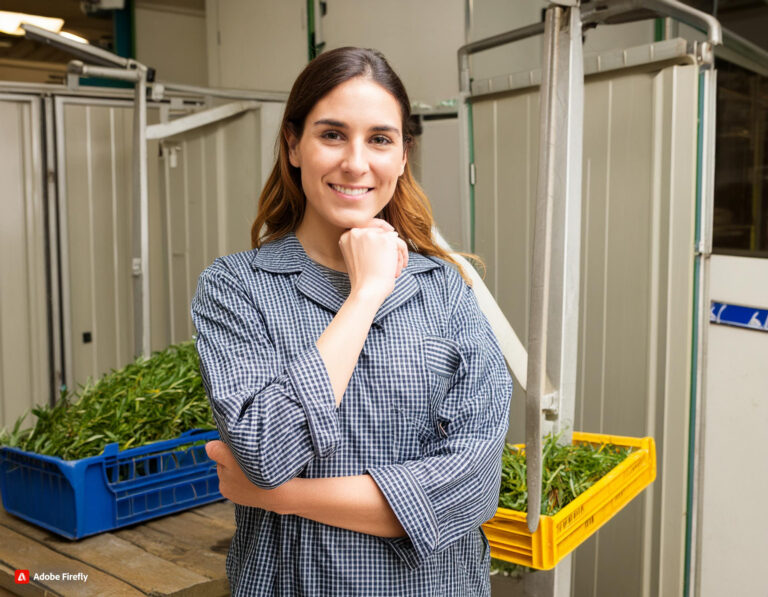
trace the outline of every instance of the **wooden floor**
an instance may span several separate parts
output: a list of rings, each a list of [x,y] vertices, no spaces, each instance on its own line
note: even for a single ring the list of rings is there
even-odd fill
[[[119,530],[73,541],[62,538],[8,514],[0,506],[0,597],[7,595],[38,596],[157,596],[212,597],[229,595],[229,588],[225,573],[225,558],[235,529],[233,504],[223,501]],[[87,580],[65,580],[33,581],[26,585],[16,584],[14,578],[15,569],[29,570],[31,577],[36,573],[61,574],[88,574]]]

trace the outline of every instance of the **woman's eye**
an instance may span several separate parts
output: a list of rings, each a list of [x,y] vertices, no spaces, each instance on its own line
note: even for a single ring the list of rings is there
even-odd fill
[[[393,142],[389,138],[383,135],[377,135],[372,138],[372,142],[375,144],[380,145],[385,145],[390,144]]]
[[[323,139],[334,140],[341,140],[341,135],[336,131],[334,131],[330,130],[332,131],[327,131],[322,134]]]

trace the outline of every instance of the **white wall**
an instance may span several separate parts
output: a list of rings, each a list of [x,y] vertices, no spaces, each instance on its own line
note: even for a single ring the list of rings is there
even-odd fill
[[[318,18],[326,50],[349,45],[373,48],[383,52],[405,83],[411,99],[433,104],[441,100],[455,97],[458,91],[456,60],[456,52],[464,42],[464,0],[423,0],[417,3],[406,0],[328,0],[326,17]],[[293,81],[308,60],[306,1],[302,0],[206,0],[206,11],[208,25],[210,85],[214,86],[283,91],[288,91]]]
[[[433,105],[442,100],[456,97],[458,93],[457,50],[464,42],[464,0],[390,0],[383,2],[376,0],[328,0],[327,15],[322,19],[321,26],[327,50],[350,45],[377,49],[382,52],[403,81],[411,100]]]
[[[205,11],[142,1],[136,1],[135,8],[136,57],[138,61],[156,69],[156,75],[158,80],[191,85],[207,85],[208,77],[206,30],[206,16]]]
[[[209,85],[217,87],[277,91],[289,91],[294,80],[308,60],[306,0],[206,0],[206,10],[208,46]]]

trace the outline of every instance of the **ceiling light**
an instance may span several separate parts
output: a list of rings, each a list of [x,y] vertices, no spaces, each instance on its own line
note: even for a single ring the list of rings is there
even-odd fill
[[[117,55],[90,44],[85,44],[70,40],[58,33],[54,33],[30,24],[25,23],[21,26],[25,32],[26,38],[55,47],[79,58],[90,65],[115,66],[122,68],[127,68],[134,64],[132,60]]]
[[[60,18],[47,17],[36,15],[31,15],[22,13],[5,11],[0,11],[0,32],[12,35],[24,35],[24,31],[20,28],[22,23],[28,23],[47,30],[58,33],[64,24],[64,20]]]
[[[73,41],[85,44],[89,43],[87,39],[73,33],[65,31],[60,32],[61,37],[62,36]]]

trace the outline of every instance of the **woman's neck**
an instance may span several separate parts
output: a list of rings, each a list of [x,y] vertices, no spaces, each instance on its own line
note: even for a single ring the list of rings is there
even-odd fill
[[[314,261],[334,270],[346,272],[346,265],[339,247],[339,239],[345,230],[329,227],[309,227],[304,220],[296,229],[295,234],[307,255]]]

